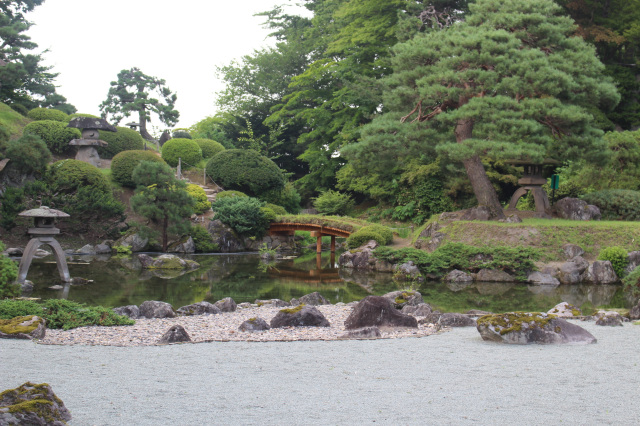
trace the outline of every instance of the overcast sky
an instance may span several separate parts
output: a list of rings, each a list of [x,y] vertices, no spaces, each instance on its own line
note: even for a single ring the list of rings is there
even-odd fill
[[[214,104],[215,93],[224,87],[216,78],[215,68],[274,42],[266,37],[269,31],[263,28],[264,18],[252,15],[271,9],[276,4],[294,4],[287,0],[172,0],[119,0],[99,1],[77,0],[47,0],[28,15],[27,19],[35,24],[28,33],[41,50],[50,49],[45,56],[45,64],[54,66],[52,71],[59,73],[56,83],[58,92],[81,112],[99,115],[99,104],[106,99],[110,81],[116,80],[119,70],[137,67],[146,74],[167,80],[165,85],[179,96],[175,107],[180,113],[180,122],[174,127],[187,127],[216,112]],[[155,118],[151,124],[161,130],[166,127]],[[288,9],[289,14],[297,9]],[[120,125],[129,121],[125,118]]]

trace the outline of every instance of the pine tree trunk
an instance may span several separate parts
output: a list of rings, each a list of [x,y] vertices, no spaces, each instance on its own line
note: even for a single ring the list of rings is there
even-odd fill
[[[167,252],[168,244],[168,216],[165,216],[163,220],[162,231],[162,250],[165,254]]]
[[[479,205],[487,207],[490,210],[492,219],[504,219],[505,217],[503,208],[500,203],[496,192],[487,175],[479,156],[477,155],[463,161],[466,171]],[[461,143],[465,140],[471,138],[474,124],[473,120],[469,119],[467,120],[459,120],[456,126],[455,131],[456,139],[457,143]]]
[[[140,133],[143,138],[148,141],[154,141],[154,139],[148,132],[146,128],[146,115],[144,110],[140,110],[142,111],[139,111],[139,117]]]

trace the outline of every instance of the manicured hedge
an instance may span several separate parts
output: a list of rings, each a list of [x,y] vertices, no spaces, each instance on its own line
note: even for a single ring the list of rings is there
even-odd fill
[[[28,112],[27,116],[33,120],[39,121],[44,120],[50,120],[62,122],[67,124],[70,120],[70,116],[64,112],[56,109],[38,108],[34,108]]]
[[[635,221],[640,220],[640,191],[616,189],[604,190],[594,192],[580,197],[589,204],[596,205],[600,210],[602,215],[602,219],[607,220],[622,220]]]
[[[121,152],[129,150],[142,150],[144,147],[144,140],[140,134],[136,131],[126,127],[117,127],[117,132],[99,131],[100,139],[108,143],[108,145],[104,147],[98,147],[98,151],[101,157],[109,159]]]
[[[27,174],[31,174],[35,172],[43,172],[46,168],[47,164],[51,161],[52,156],[44,141],[36,135],[31,134],[27,134],[18,139],[7,142],[6,157],[11,159],[9,166],[14,167]]]
[[[190,139],[180,138],[175,138],[166,142],[162,147],[162,158],[172,167],[176,167],[178,164],[178,159],[182,158],[182,167],[185,169],[196,165],[203,159],[202,154],[202,150],[196,142]]]
[[[207,174],[217,183],[227,190],[237,190],[252,196],[260,197],[268,191],[279,191],[283,189],[285,184],[285,178],[282,172],[274,162],[252,150],[231,149],[223,151],[216,155],[207,162],[206,169]]]
[[[206,159],[211,158],[217,154],[225,150],[225,147],[221,144],[213,140],[209,139],[193,139],[200,147],[202,151],[202,156]]]
[[[110,185],[105,175],[96,167],[85,162],[71,159],[67,159],[52,164],[48,171],[48,180],[55,192],[70,193],[76,192],[80,187],[90,187],[93,191],[97,191],[107,193],[111,193]]]
[[[47,145],[50,151],[54,154],[61,154],[73,151],[69,143],[72,139],[77,139],[81,138],[81,133],[79,129],[67,127],[67,123],[50,120],[44,120],[40,121],[34,121],[26,125],[22,134],[33,134],[39,136]]]
[[[114,156],[111,165],[111,175],[113,180],[121,185],[134,188],[136,186],[132,178],[133,169],[143,161],[147,161],[163,163],[165,162],[156,154],[152,151],[135,150],[121,152]]]
[[[203,188],[195,184],[188,184],[186,189],[190,196],[194,199],[195,203],[193,208],[195,214],[202,214],[211,209],[211,205],[209,201],[208,201],[206,193]]]

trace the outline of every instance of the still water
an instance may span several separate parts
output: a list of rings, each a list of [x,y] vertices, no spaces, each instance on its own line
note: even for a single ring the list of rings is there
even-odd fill
[[[229,296],[238,302],[277,298],[287,300],[317,291],[333,303],[359,300],[368,295],[379,295],[408,287],[406,283],[395,282],[391,273],[356,272],[337,268],[329,252],[318,258],[315,251],[298,257],[266,263],[256,254],[187,255],[187,257],[200,263],[201,267],[197,270],[185,273],[176,271],[141,270],[134,256],[117,257],[103,256],[76,256],[68,260],[71,277],[85,278],[94,282],[82,285],[71,285],[54,291],[50,287],[60,283],[55,263],[52,259],[35,260],[26,277],[35,283],[31,297],[48,298],[65,298],[82,303],[112,307],[141,303],[146,300],[158,300],[170,303],[176,308],[201,301],[213,302]],[[532,286],[514,283],[487,283],[459,284],[434,282],[412,283],[412,288],[421,292],[426,302],[445,312],[464,312],[470,309],[478,309],[495,312],[518,310],[525,311],[546,311],[563,301],[580,307],[587,312],[594,308],[629,308],[635,301],[626,296],[619,285]]]

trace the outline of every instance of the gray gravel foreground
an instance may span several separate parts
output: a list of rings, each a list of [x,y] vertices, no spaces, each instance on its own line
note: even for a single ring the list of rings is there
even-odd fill
[[[640,416],[640,326],[627,323],[622,327],[600,327],[590,323],[577,322],[598,338],[598,344],[580,346],[558,345],[515,346],[482,341],[475,328],[457,329],[430,337],[364,341],[271,342],[219,342],[165,346],[127,347],[38,345],[28,341],[0,340],[0,390],[16,387],[27,381],[48,383],[73,414],[72,426],[85,425],[350,424],[523,425],[562,424],[574,425],[638,424]]]

